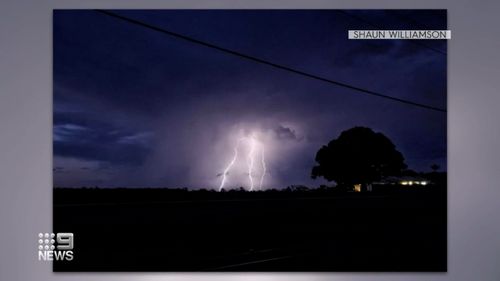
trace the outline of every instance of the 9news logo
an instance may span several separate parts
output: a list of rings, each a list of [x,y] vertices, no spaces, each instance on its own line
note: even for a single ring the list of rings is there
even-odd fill
[[[73,253],[74,243],[74,237],[73,233],[38,233],[38,260],[42,261],[71,261],[74,257]]]

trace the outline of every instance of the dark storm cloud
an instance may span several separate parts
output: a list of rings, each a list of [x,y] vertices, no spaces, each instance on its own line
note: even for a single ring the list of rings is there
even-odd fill
[[[316,151],[342,131],[354,126],[369,126],[388,135],[402,151],[412,168],[421,169],[436,161],[443,166],[446,144],[446,115],[386,101],[282,71],[179,40],[90,11],[56,11],[54,15],[54,143],[55,165],[68,167],[60,181],[68,185],[89,184],[139,186],[143,185],[206,187],[217,186],[226,161],[231,158],[235,139],[258,131],[268,147],[269,184],[278,187],[293,184],[311,184],[309,176]],[[347,40],[347,29],[368,28],[365,24],[334,11],[127,11],[119,13],[188,35],[316,74],[396,96],[442,107],[446,106],[446,59],[442,55],[407,42]],[[349,11],[379,24],[388,29],[411,26],[384,12],[376,11]],[[427,22],[436,29],[446,29],[445,12],[423,11],[399,12],[402,16]],[[443,47],[444,42],[433,42],[434,46]]]
[[[288,127],[282,126],[280,125],[274,130],[279,140],[291,140],[298,141],[302,139],[302,137],[298,137],[295,131],[292,129]]]
[[[54,131],[53,135],[54,141],[54,151],[55,155],[71,157],[75,157],[83,159],[104,161],[118,163],[124,163],[139,164],[144,158],[149,151],[148,144],[152,137],[152,132],[130,132],[114,130],[110,131],[108,127],[100,127],[96,126],[90,127],[69,123],[60,124],[56,122],[54,125]]]

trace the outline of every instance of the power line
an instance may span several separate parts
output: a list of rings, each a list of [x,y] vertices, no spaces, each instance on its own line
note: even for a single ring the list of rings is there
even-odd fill
[[[133,19],[111,12],[103,10],[95,10],[96,12],[134,24],[165,34],[190,42],[210,48],[258,63],[267,65],[272,67],[290,72],[317,80],[325,82],[360,92],[366,94],[399,102],[406,104],[428,109],[441,112],[446,112],[446,109],[436,107],[399,98],[383,94],[354,86],[322,77],[299,70],[278,64],[232,50],[203,41],[178,33],[174,32],[137,20]]]

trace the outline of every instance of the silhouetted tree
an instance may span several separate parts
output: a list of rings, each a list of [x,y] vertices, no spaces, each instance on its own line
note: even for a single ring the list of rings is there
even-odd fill
[[[433,164],[429,167],[431,168],[433,172],[437,172],[439,170],[440,166],[436,164]]]
[[[327,146],[324,146],[317,152],[315,160],[319,164],[312,169],[312,178],[322,177],[329,181],[335,181],[338,185],[368,184],[379,179],[384,176],[391,176],[400,175],[401,171],[407,167],[404,161],[403,155],[397,150],[395,146],[386,136],[381,133],[376,133],[369,128],[363,127],[354,127],[341,133],[339,137],[329,142]]]

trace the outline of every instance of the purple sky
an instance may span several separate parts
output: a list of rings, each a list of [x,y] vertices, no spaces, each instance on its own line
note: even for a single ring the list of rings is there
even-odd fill
[[[446,170],[446,114],[378,98],[262,65],[174,38],[91,11],[58,10],[54,12],[54,186],[126,186],[130,187],[147,186],[205,188],[218,188],[222,179],[221,174],[234,156],[234,147],[240,139],[254,134],[260,147],[264,147],[267,170],[263,187],[285,187],[292,184],[320,185],[325,181],[309,179],[316,151],[345,130],[355,126],[367,126],[389,137],[403,154],[409,167],[417,171],[429,171],[431,164],[436,163]],[[334,10],[328,11],[200,11],[176,10],[140,11],[126,10],[117,13],[225,47],[318,75],[389,95],[446,109],[446,56],[417,44],[401,40],[347,40],[347,29],[374,29],[367,22],[384,29],[447,29],[445,10],[385,11],[345,11],[360,18],[355,18]],[[248,186],[248,145],[244,144],[239,148],[240,156],[227,177],[227,187]],[[446,41],[429,41],[422,42],[446,53]],[[261,171],[256,165],[255,180]]]

